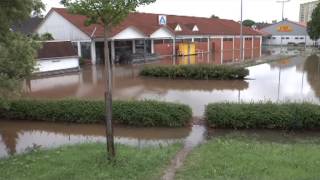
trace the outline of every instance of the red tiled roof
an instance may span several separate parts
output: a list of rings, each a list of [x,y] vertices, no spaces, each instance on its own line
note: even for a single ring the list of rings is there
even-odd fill
[[[69,57],[73,57],[78,56],[70,41],[61,41],[57,42],[51,41],[53,42],[45,42],[42,44],[42,48],[39,49],[37,59],[41,59],[56,58]]]
[[[177,35],[240,35],[240,24],[234,21],[230,20],[226,20],[213,18],[191,17],[185,16],[167,15],[168,24],[167,28]],[[142,13],[135,12],[129,14],[127,18],[119,25],[113,28],[112,28],[110,36],[114,36],[130,26],[132,26],[138,29],[146,35],[149,36],[157,30],[163,26],[158,24],[158,14]],[[85,26],[84,24],[86,17],[81,15],[77,15],[69,13],[66,8],[52,8],[51,11],[55,11],[58,13],[71,23],[77,27],[82,31],[89,36],[93,35],[94,38],[98,38],[103,37],[104,30],[102,26],[98,24],[94,24],[89,26]],[[260,33],[250,28],[244,27],[243,32],[244,35],[261,35]],[[200,31],[193,31],[189,28],[190,24],[197,25]],[[178,23],[181,27],[183,31],[174,31],[175,26],[170,25],[177,25]]]

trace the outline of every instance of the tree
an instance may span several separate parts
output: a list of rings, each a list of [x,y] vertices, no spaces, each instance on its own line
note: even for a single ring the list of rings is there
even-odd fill
[[[0,3],[0,71],[0,107],[3,108],[7,104],[6,101],[9,97],[15,96],[19,93],[20,87],[19,87],[21,80],[31,75],[35,64],[35,60],[37,49],[39,48],[39,44],[27,37],[19,33],[12,32],[10,29],[11,26],[18,21],[22,21],[27,18],[32,14],[39,14],[44,8],[44,6],[40,0],[2,0]]]
[[[211,18],[215,18],[219,19],[219,17],[213,14],[212,16],[211,14]]]
[[[45,41],[54,40],[53,36],[51,36],[53,35],[49,33],[45,33],[41,35],[40,35],[36,33],[32,35],[32,39],[38,41]]]
[[[309,35],[312,40],[317,41],[320,37],[320,4],[319,2],[317,6],[314,10],[312,14],[311,22],[310,20],[307,24],[307,31]]]
[[[248,19],[243,21],[243,25],[247,27],[251,27],[256,24],[253,20]]]
[[[109,54],[108,39],[111,28],[112,28],[122,22],[129,14],[131,12],[135,11],[138,6],[143,5],[149,4],[156,1],[154,0],[62,0],[61,2],[64,6],[68,8],[71,13],[83,15],[87,17],[87,20],[85,21],[85,25],[98,24],[102,25],[104,28],[104,44],[105,64],[107,76],[106,89],[105,95],[106,103],[106,119],[105,117],[106,125],[107,147],[109,161],[115,157],[114,140],[113,134],[112,113],[112,90],[113,62],[110,61]]]

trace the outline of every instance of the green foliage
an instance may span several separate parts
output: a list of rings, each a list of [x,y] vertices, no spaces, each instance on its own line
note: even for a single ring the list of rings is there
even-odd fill
[[[247,27],[251,27],[256,24],[255,21],[248,19],[243,21],[243,25]]]
[[[243,128],[255,128],[278,129],[307,129],[320,128],[320,106],[312,104],[306,103],[289,103],[277,104],[269,102],[267,103],[217,103],[208,105],[206,109],[206,117],[210,126],[214,127],[227,128],[236,128],[234,129]]]
[[[104,121],[105,113],[104,101],[71,100],[59,100],[55,101],[51,100],[16,100],[10,102],[9,109],[1,111],[0,118],[24,120],[50,121],[57,122],[84,123],[100,123]],[[179,104],[153,101],[115,101],[113,104],[113,118],[116,124],[117,123],[136,126],[157,127],[155,126],[168,127],[179,127],[184,126],[191,120],[192,112],[189,106]]]
[[[47,150],[45,151],[39,150],[26,154],[14,156],[7,159],[0,160],[0,179],[7,180],[56,180],[60,179],[69,180],[97,180],[101,179],[112,180],[152,180],[160,177],[170,161],[181,147],[181,145],[170,145],[166,147],[153,147],[139,148],[117,145],[117,156],[115,162],[111,163],[105,160],[105,144],[80,144],[82,145],[67,146],[52,150]]]
[[[144,76],[157,77],[165,77],[173,79],[181,78],[186,79],[199,79],[203,80],[214,79],[243,79],[247,76],[249,75],[249,71],[246,69],[242,67],[231,66],[219,65],[180,65],[172,66],[174,65],[167,66],[157,65],[153,65],[151,66],[144,66],[141,72],[140,71],[140,75]]]
[[[48,33],[43,33],[45,34],[40,35],[36,33],[32,35],[32,39],[36,41],[47,41],[54,40],[54,38],[53,38],[52,34]]]
[[[307,24],[307,30],[309,35],[311,39],[316,41],[317,40],[320,38],[320,4],[319,2],[317,6],[314,10],[312,14],[312,19]]]
[[[245,137],[225,137],[215,138],[202,145],[198,148],[194,149],[187,158],[184,166],[177,174],[176,179],[181,180],[192,180],[196,179],[200,180],[205,179],[230,180],[312,180],[320,178],[319,164],[320,160],[320,155],[318,139],[314,140],[304,139],[291,144],[287,143],[281,143],[271,142],[244,136]]]
[[[15,33],[10,30],[10,28],[13,24],[23,20],[30,17],[31,13],[38,14],[44,9],[44,4],[39,0],[2,0],[0,3],[0,71],[0,108],[7,104],[6,100],[10,97],[18,95],[20,82],[22,79],[28,77],[32,72],[35,64],[35,60],[37,48],[39,48],[39,44],[28,38],[18,33]]]
[[[212,18],[220,19],[219,18],[219,16],[217,16],[213,14],[214,15],[209,16]]]

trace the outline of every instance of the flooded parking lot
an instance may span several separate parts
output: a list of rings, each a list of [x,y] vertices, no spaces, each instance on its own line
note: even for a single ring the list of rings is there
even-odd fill
[[[203,116],[205,106],[209,103],[216,102],[230,101],[235,102],[243,101],[247,102],[254,101],[305,101],[319,103],[320,91],[320,59],[316,56],[298,56],[291,58],[285,58],[274,62],[262,64],[248,68],[250,73],[246,80],[234,80],[230,81],[218,80],[201,81],[193,80],[178,80],[162,79],[139,77],[139,69],[143,65],[126,65],[114,67],[114,98],[124,100],[132,99],[139,100],[150,99],[163,101],[176,102],[186,104],[192,107],[194,116]],[[96,99],[103,99],[104,93],[105,74],[103,66],[85,66],[80,73],[70,74],[61,76],[49,77],[31,80],[26,83],[24,95],[26,97],[52,99],[73,98]],[[157,63],[163,63],[162,61]]]
[[[292,52],[300,55],[290,58],[285,58],[281,60],[249,67],[250,74],[246,80],[233,80],[229,81],[219,80],[206,80],[202,81],[190,80],[175,80],[139,77],[139,69],[144,65],[117,65],[114,70],[114,98],[124,100],[140,100],[149,99],[187,104],[192,108],[194,116],[203,116],[205,107],[208,103],[230,101],[234,102],[269,101],[277,102],[286,101],[305,101],[319,103],[320,95],[320,57],[301,55],[300,52]],[[0,157],[6,157],[13,154],[26,152],[36,148],[50,148],[68,144],[87,142],[105,142],[105,131],[103,125],[83,125],[56,123],[13,121],[0,120]],[[52,99],[77,98],[86,99],[103,99],[105,84],[105,74],[104,67],[100,65],[94,66],[84,66],[81,71],[77,73],[33,79],[25,82],[23,96],[29,98]],[[116,142],[137,147],[165,145],[183,141],[191,145],[199,143],[199,134],[203,134],[205,130],[204,126],[195,127],[177,128],[173,129],[167,128],[137,128],[118,126],[115,129]],[[169,64],[182,64],[215,63],[214,61],[205,61],[206,57],[199,56],[194,59],[190,57],[183,57],[175,59],[168,58],[154,63]],[[287,133],[279,132],[262,132],[249,132],[250,135],[267,137],[287,137]],[[208,133],[213,137],[234,133],[223,130]],[[276,53],[277,49],[266,53]],[[292,55],[290,50],[287,55]]]

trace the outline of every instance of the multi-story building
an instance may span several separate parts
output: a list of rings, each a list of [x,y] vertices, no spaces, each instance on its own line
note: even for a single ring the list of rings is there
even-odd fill
[[[313,10],[314,10],[319,2],[318,0],[316,1],[314,1],[306,3],[300,5],[300,9],[299,22],[302,23],[307,24],[307,22],[311,20]]]

